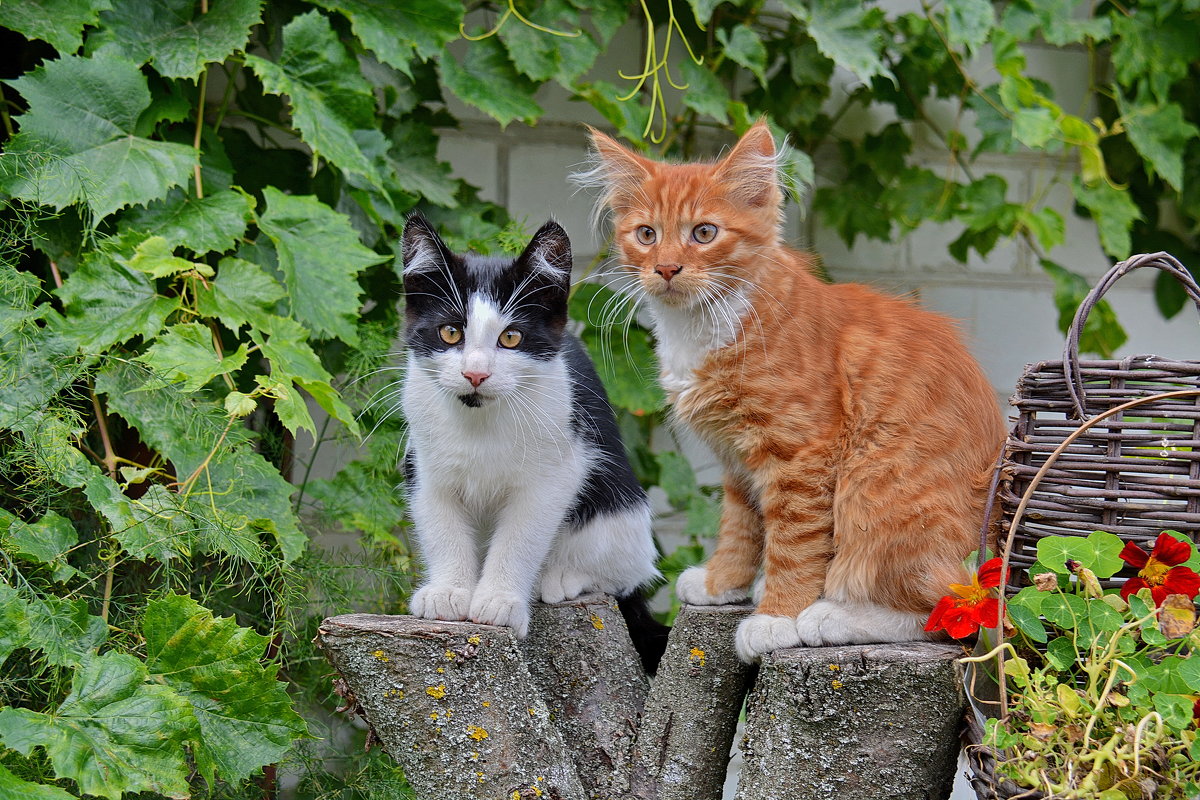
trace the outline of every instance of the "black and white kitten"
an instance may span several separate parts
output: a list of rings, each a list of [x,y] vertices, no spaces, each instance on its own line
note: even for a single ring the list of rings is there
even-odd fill
[[[528,632],[530,602],[537,594],[546,602],[559,602],[593,590],[617,595],[644,662],[652,669],[665,644],[665,629],[650,618],[638,588],[658,577],[649,503],[628,462],[606,394],[580,341],[565,330],[572,258],[569,239],[558,223],[546,222],[516,259],[451,253],[428,221],[416,214],[407,221],[403,235],[407,365],[401,400],[410,430],[406,461],[409,501],[417,539],[426,566],[425,583],[412,594],[410,611],[419,617],[510,626],[522,637]]]

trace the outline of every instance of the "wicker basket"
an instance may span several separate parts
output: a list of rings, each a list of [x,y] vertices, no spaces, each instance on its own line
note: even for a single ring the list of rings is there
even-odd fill
[[[1062,360],[1029,365],[1020,379],[1012,402],[1019,414],[1003,454],[996,491],[1003,522],[1000,547],[1008,552],[1009,576],[1006,591],[1010,596],[1027,583],[1026,570],[1037,561],[1037,541],[1046,536],[1085,536],[1102,529],[1148,549],[1163,530],[1175,530],[1200,542],[1200,365],[1200,361],[1179,361],[1151,355],[1132,356],[1119,360],[1081,360],[1078,343],[1089,313],[1114,282],[1142,266],[1163,270],[1177,279],[1200,311],[1200,286],[1172,255],[1161,253],[1135,256],[1112,267],[1081,303],[1069,330]],[[985,800],[1042,799],[1047,795],[996,777],[994,767],[999,754],[981,745],[983,730],[978,713],[967,719],[969,777],[978,797]],[[999,708],[983,697],[976,707]]]

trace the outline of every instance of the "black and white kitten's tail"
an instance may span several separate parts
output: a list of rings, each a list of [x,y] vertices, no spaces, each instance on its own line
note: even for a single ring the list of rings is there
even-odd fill
[[[666,648],[670,627],[658,622],[652,615],[644,592],[639,588],[628,595],[618,598],[618,606],[624,618],[634,646],[642,662],[645,672],[652,676],[656,674],[657,668]]]

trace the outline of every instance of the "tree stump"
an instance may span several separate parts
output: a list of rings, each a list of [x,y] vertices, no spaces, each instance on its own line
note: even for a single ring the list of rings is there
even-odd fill
[[[927,800],[950,796],[959,748],[959,729],[965,706],[961,667],[955,660],[963,655],[961,646],[914,642],[784,650],[764,657],[755,688],[750,695],[745,736],[742,743],[744,763],[736,795],[737,800]]]

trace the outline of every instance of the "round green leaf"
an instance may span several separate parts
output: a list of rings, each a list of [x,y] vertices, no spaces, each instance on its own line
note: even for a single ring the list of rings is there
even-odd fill
[[[1124,546],[1123,540],[1113,534],[1101,531],[1096,531],[1086,537],[1051,536],[1039,540],[1037,545],[1038,561],[1060,574],[1067,574],[1066,561],[1075,560],[1094,572],[1099,579],[1106,579],[1117,573],[1124,565],[1119,555]]]

